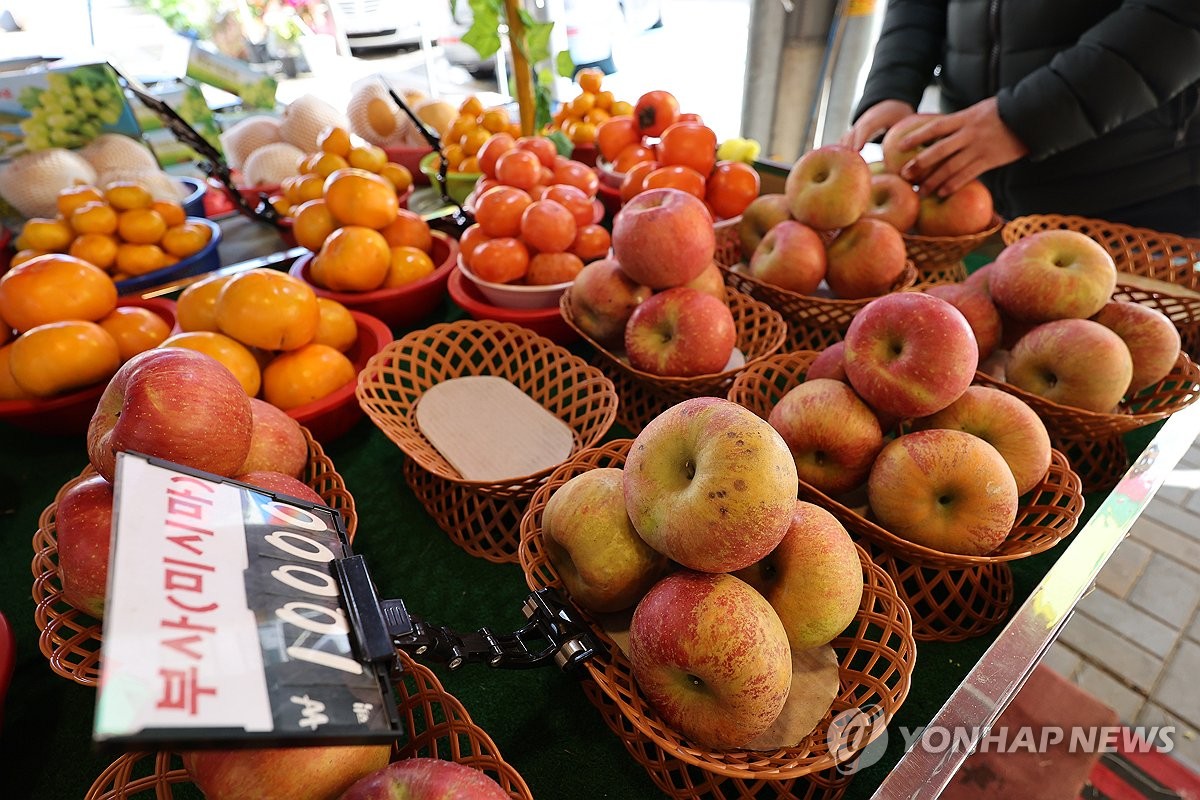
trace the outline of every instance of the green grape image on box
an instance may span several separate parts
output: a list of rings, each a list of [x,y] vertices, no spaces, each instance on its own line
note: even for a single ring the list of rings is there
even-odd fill
[[[51,72],[46,77],[47,87],[27,86],[20,90],[17,101],[31,115],[19,123],[25,138],[25,149],[30,152],[54,147],[73,148],[83,146],[103,132],[116,126],[126,108],[121,90],[110,70],[101,65],[76,68],[69,72]]]

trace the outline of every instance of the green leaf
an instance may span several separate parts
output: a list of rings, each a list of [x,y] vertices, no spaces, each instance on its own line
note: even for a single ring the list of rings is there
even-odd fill
[[[554,143],[557,150],[558,154],[570,157],[574,149],[574,145],[565,134],[560,130],[555,130],[546,137]]]
[[[471,27],[462,37],[462,41],[473,48],[482,59],[490,58],[498,52],[501,46],[501,42],[498,32],[500,20],[500,10],[498,0],[470,0],[469,4],[472,10],[473,18]]]
[[[532,22],[526,24],[525,36],[526,54],[530,63],[535,64],[550,59],[551,55],[550,46],[550,37],[554,22]]]
[[[576,67],[568,50],[560,51],[555,59],[556,71],[559,76],[570,78],[574,77]]]

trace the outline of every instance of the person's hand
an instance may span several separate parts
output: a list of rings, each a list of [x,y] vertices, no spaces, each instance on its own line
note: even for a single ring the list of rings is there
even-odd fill
[[[985,172],[1013,162],[1027,154],[1028,149],[1005,124],[998,115],[997,102],[994,97],[979,102],[961,111],[939,117],[901,138],[896,145],[900,151],[926,145],[922,151],[901,168],[900,174],[903,178],[920,185],[922,194],[948,196]]]
[[[847,133],[839,140],[839,144],[859,152],[865,144],[886,131],[901,120],[914,113],[914,108],[907,103],[897,100],[884,100],[874,105],[862,114]]]

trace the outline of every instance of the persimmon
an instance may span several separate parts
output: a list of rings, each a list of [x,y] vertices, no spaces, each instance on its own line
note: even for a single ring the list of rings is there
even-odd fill
[[[378,173],[388,161],[386,151],[377,146],[368,144],[351,148],[350,152],[347,158],[350,167],[365,170],[372,173]]]
[[[122,211],[140,208],[150,208],[153,203],[153,196],[146,188],[132,181],[115,181],[108,184],[104,190],[104,197],[108,204],[118,211]]]
[[[47,254],[14,266],[0,278],[0,316],[17,331],[22,333],[43,324],[69,320],[97,321],[107,315],[116,306],[117,292],[113,280],[99,267],[69,255]]]
[[[74,231],[79,234],[93,233],[100,234],[114,234],[117,230],[118,220],[117,211],[105,201],[94,201],[82,204],[73,210],[69,219],[70,224]]]
[[[332,347],[340,352],[346,352],[357,340],[357,323],[347,308],[338,301],[318,296],[317,300],[320,316],[314,342]]]
[[[313,341],[319,320],[319,311],[313,289],[303,282],[284,273],[269,269],[255,269],[233,276],[221,290],[216,303],[216,319],[219,330],[246,345],[271,350],[295,350]]]
[[[163,318],[150,309],[134,306],[119,306],[97,323],[112,336],[117,345],[122,363],[140,352],[154,348],[164,342],[170,334],[170,327]]]
[[[502,237],[488,240],[477,246],[472,254],[470,268],[473,273],[483,280],[496,283],[508,283],[516,281],[524,277],[528,271],[530,255],[525,245],[521,240],[511,237]]]
[[[198,252],[206,246],[211,238],[212,232],[208,226],[200,222],[187,221],[181,225],[168,228],[159,243],[161,248],[169,255],[179,258],[185,258]]]
[[[216,315],[216,302],[222,288],[233,277],[229,275],[212,275],[186,287],[180,295],[176,304],[176,317],[179,328],[183,331],[218,330]]]
[[[323,199],[313,199],[302,204],[293,212],[292,231],[298,244],[314,252],[319,250],[329,235],[338,228],[338,224]]]
[[[138,208],[121,212],[118,216],[118,226],[117,233],[124,242],[135,244],[156,244],[160,241],[168,226],[162,216],[152,208]]]
[[[279,354],[263,369],[263,396],[266,401],[286,411],[326,397],[355,379],[356,373],[353,363],[341,352],[325,344],[311,343],[297,349]]]
[[[115,264],[116,269],[125,274],[132,276],[139,276],[162,268],[167,265],[164,251],[156,244],[121,243],[118,246]]]
[[[155,200],[151,207],[161,216],[168,227],[183,224],[187,219],[185,210],[180,203],[160,200]]]
[[[22,245],[29,248],[51,251],[65,251],[74,237],[74,231],[68,223],[60,219],[38,218],[31,218],[25,222],[21,233]]]
[[[98,234],[82,234],[75,238],[68,249],[68,254],[72,256],[88,262],[104,270],[110,269],[115,263],[118,247],[118,242],[112,235]]]
[[[477,198],[475,205],[475,219],[489,237],[505,237],[516,236],[520,231],[522,215],[532,202],[527,192],[514,186],[503,185],[492,188]],[[513,151],[505,155],[502,159],[518,154],[525,156],[536,161],[536,157],[531,153],[523,151]]]
[[[370,228],[356,225],[347,225],[332,232],[325,240],[319,251],[321,267],[319,274],[320,284],[325,288],[337,291],[363,292],[379,288],[387,276],[391,257],[388,243],[382,234]]]
[[[324,197],[326,205],[334,217],[343,225],[356,225],[376,229],[382,228],[394,220],[399,210],[398,198],[394,187],[385,179],[373,173],[354,168],[348,168],[331,173],[324,183]]]
[[[92,185],[81,184],[60,189],[56,199],[56,207],[59,214],[65,219],[69,219],[74,210],[89,202],[104,202],[104,195],[99,189]]]
[[[29,399],[35,396],[20,387],[13,378],[9,366],[11,358],[12,343],[0,346],[0,401]]]
[[[390,247],[411,246],[428,253],[432,246],[432,237],[431,230],[427,222],[415,213],[402,208],[394,221],[380,231]]]
[[[414,247],[409,246],[391,247],[391,257],[388,271],[383,284],[383,288],[396,288],[428,276],[434,272],[435,266],[427,253]]]
[[[261,384],[261,374],[257,360],[248,348],[233,338],[220,332],[206,331],[193,331],[174,334],[163,341],[160,346],[164,348],[173,347],[188,349],[203,353],[213,358],[225,366],[237,379],[248,396],[253,397],[258,394]]]
[[[47,397],[94,384],[111,377],[119,367],[121,362],[118,345],[111,335],[93,321],[67,320],[37,326],[27,331],[12,343],[9,358],[9,368],[13,379],[22,390],[37,397]]]

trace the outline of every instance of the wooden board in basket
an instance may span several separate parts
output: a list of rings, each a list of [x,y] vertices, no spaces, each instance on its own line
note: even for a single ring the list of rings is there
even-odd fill
[[[63,600],[62,580],[59,572],[55,519],[58,502],[69,489],[97,473],[89,466],[76,478],[71,480],[58,491],[54,501],[41,513],[38,529],[33,538],[34,557],[31,565],[34,578],[32,593],[36,605],[34,619],[40,631],[39,647],[54,672],[81,685],[97,686],[100,672],[101,622]],[[320,495],[325,504],[341,513],[348,536],[353,539],[357,523],[354,500],[332,462],[307,429],[302,427],[309,453],[309,462],[301,479]]]
[[[884,726],[907,696],[916,650],[911,637],[911,620],[889,577],[860,550],[865,582],[861,610],[846,631],[831,643],[839,658],[839,691],[831,709],[815,729],[797,746],[766,752],[735,750],[716,751],[696,746],[667,726],[641,694],[627,658],[591,615],[580,613],[609,651],[583,664],[593,683],[584,682],[589,699],[662,791],[675,798],[733,798],[761,796],[837,796],[823,793],[812,795],[810,781],[823,781],[827,789],[841,791],[850,778],[836,774],[836,767],[854,754],[838,749],[838,736],[830,732],[836,716],[851,709],[877,710]],[[549,557],[541,530],[543,509],[554,491],[573,477],[594,468],[622,467],[632,440],[624,439],[585,451],[557,469],[537,491],[522,522],[520,559],[529,588],[553,587],[566,591]],[[880,724],[856,744],[855,753],[884,729]]]

